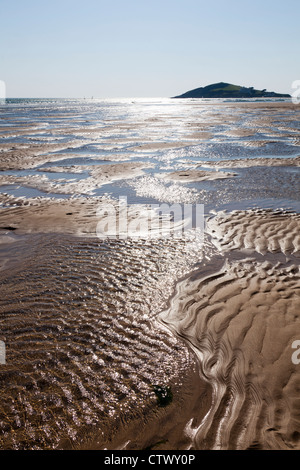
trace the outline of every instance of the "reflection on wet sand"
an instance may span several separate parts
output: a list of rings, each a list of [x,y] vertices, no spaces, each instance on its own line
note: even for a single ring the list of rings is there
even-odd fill
[[[300,338],[299,318],[300,260],[299,214],[288,209],[299,207],[299,109],[288,102],[241,102],[165,101],[102,103],[68,103],[12,105],[5,114],[0,131],[0,183],[5,189],[0,195],[0,340],[6,343],[6,365],[0,365],[0,448],[8,449],[300,449],[299,399],[299,365],[292,363],[292,342]],[[135,204],[145,205],[150,202],[205,204],[206,228],[204,240],[162,239],[97,239],[96,232],[100,207],[116,203],[116,196],[129,193]],[[41,190],[41,198],[28,197],[28,187]],[[234,173],[222,170],[234,167]]]

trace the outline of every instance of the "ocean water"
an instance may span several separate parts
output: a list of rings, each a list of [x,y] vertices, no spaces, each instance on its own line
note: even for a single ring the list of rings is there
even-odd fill
[[[183,185],[175,185],[157,178],[169,172],[194,169],[223,160],[279,157],[288,159],[299,154],[298,129],[299,111],[297,107],[282,111],[280,104],[285,101],[267,100],[258,100],[260,107],[247,106],[247,100],[231,100],[230,106],[226,107],[228,100],[198,100],[138,99],[117,100],[10,99],[1,109],[0,141],[1,149],[8,150],[9,146],[17,148],[26,155],[26,149],[38,147],[38,154],[55,156],[35,165],[26,175],[44,177],[51,185],[44,191],[35,178],[13,185],[2,184],[2,191],[15,196],[34,197],[34,195],[53,197],[65,197],[74,195],[74,190],[64,192],[65,181],[81,179],[81,183],[89,177],[86,166],[123,162],[144,162],[153,165],[143,170],[147,178],[139,178],[111,181],[99,187],[85,189],[83,183],[76,194],[100,195],[106,192],[115,197],[123,193],[128,196],[131,202],[165,202],[168,197],[172,199],[172,192],[182,193],[182,201],[204,203],[208,209],[230,203],[247,204],[251,199],[267,200],[275,207],[277,199],[286,200],[286,204],[294,207],[297,203],[299,184],[297,168],[279,167],[263,170],[239,168],[236,176],[227,180],[204,181]],[[52,174],[48,170],[52,167],[67,167],[61,174]],[[22,177],[26,176],[22,164],[12,174]],[[68,172],[68,166],[82,166],[81,172]],[[275,181],[270,190],[264,183],[266,179]],[[278,110],[262,106],[274,103],[279,105]],[[53,186],[56,180],[59,187],[58,195]],[[51,150],[56,143],[59,150]],[[238,129],[242,135],[235,134]]]
[[[115,197],[126,195],[130,203],[161,202],[172,202],[172,192],[175,201],[204,203],[207,210],[227,206],[248,207],[249,201],[267,201],[267,206],[276,207],[278,201],[298,210],[299,173],[297,168],[285,166],[260,169],[256,167],[231,169],[237,175],[228,179],[179,184],[162,179],[168,172],[198,169],[207,169],[207,165],[224,160],[278,157],[288,159],[299,154],[299,110],[296,104],[284,110],[279,106],[289,100],[255,100],[256,107],[244,100],[213,100],[133,99],[114,100],[80,99],[8,99],[5,106],[0,107],[0,149],[9,151],[9,144],[25,154],[28,148],[38,147],[38,154],[53,156],[29,169],[20,167],[5,173],[5,163],[1,175],[8,174],[18,176],[40,176],[50,183],[43,188],[35,178],[21,180],[16,184],[2,184],[1,192],[20,197],[46,196],[51,197],[69,197],[75,194],[97,196],[107,193]],[[137,161],[151,164],[150,168],[145,167],[143,176],[109,181],[105,184],[84,187],[84,179],[89,179],[88,166]],[[78,190],[70,190],[65,183],[70,180],[82,182]],[[48,172],[53,167],[65,167],[60,174]],[[80,172],[74,173],[67,170],[73,165],[82,167]],[[277,104],[277,108],[269,108],[270,103]],[[275,182],[269,186],[265,184],[266,180]]]
[[[196,274],[202,266],[213,271],[211,260],[219,267],[223,259],[209,238],[189,242],[182,240],[104,240],[55,234],[28,234],[20,237],[8,231],[15,243],[0,245],[0,340],[5,341],[7,364],[0,366],[0,447],[4,449],[109,448],[113,439],[135,420],[140,420],[150,437],[143,443],[146,447],[163,441],[160,448],[195,448],[194,438],[202,406],[193,401],[193,375],[198,373],[198,360],[184,339],[185,329],[178,335],[158,321],[159,314],[169,306],[179,282]],[[219,210],[276,209],[300,213],[300,189],[299,166],[289,165],[293,158],[299,156],[300,108],[284,100],[177,100],[165,98],[132,98],[110,100],[84,99],[9,99],[0,108],[0,202],[3,210],[22,211],[16,204],[20,199],[34,205],[50,199],[61,200],[107,196],[116,200],[125,195],[129,204],[203,204],[205,217]],[[184,423],[171,419],[167,438],[149,434],[149,427],[167,429],[165,410],[158,405],[154,387],[171,388],[173,396],[172,413],[181,408]],[[191,174],[197,170],[233,173],[225,178],[185,182],[168,179],[170,173]],[[117,166],[118,174],[99,182],[93,171],[105,171],[112,164]],[[229,418],[218,409],[208,442],[212,442],[219,421],[224,426]],[[143,165],[140,174],[123,172],[121,164]],[[7,234],[5,219],[0,212],[2,230]],[[268,165],[269,160],[280,159],[280,165]],[[176,425],[182,426],[182,437],[175,433]],[[195,304],[190,293],[187,309]],[[229,168],[221,167],[224,161],[231,161]],[[130,435],[123,445],[130,449]]]

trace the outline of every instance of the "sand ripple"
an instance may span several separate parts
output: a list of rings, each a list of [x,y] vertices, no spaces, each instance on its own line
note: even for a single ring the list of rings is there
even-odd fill
[[[252,210],[243,212],[235,211],[229,214],[221,213],[207,222],[207,231],[212,237],[213,241],[220,251],[232,249],[243,249],[254,250],[260,253],[264,254],[268,252],[299,253],[300,249],[300,215],[295,213],[290,214],[286,211]]]
[[[183,254],[185,248],[162,240],[147,242],[112,241],[107,244],[98,240],[36,235],[21,242],[16,241],[11,249],[6,245],[3,255],[10,259],[1,272],[1,301],[0,308],[1,338],[7,345],[7,364],[0,367],[1,412],[0,425],[0,446],[4,449],[39,449],[88,445],[109,447],[109,440],[134,418],[140,418],[139,426],[158,411],[153,385],[172,386],[175,411],[182,396],[190,396],[193,384],[182,386],[195,372],[195,360],[187,349],[167,331],[154,323],[154,318],[171,293],[174,280],[187,269],[187,257],[178,258],[176,254],[179,249]],[[184,440],[184,433],[178,439]]]
[[[299,366],[292,363],[292,342],[300,338],[299,306],[300,301],[299,238],[299,216],[290,214],[258,213],[250,211],[217,216],[208,223],[208,229],[212,235],[214,243],[224,251],[224,257],[218,257],[215,262],[201,267],[197,273],[178,284],[169,309],[160,315],[161,321],[180,337],[185,339],[198,356],[202,375],[213,388],[213,398],[212,407],[200,424],[194,427],[195,447],[201,449],[245,449],[249,448],[276,449],[300,448],[300,431],[298,390],[299,386]]]

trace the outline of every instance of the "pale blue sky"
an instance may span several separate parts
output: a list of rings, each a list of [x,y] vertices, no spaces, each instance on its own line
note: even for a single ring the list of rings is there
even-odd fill
[[[190,89],[221,81],[273,91],[292,93],[291,83],[300,79],[299,40],[300,0],[218,0],[214,1],[192,0],[84,0],[52,0],[48,2],[39,0],[0,0],[0,80],[6,81],[7,97],[96,97],[103,98],[126,97],[167,97],[182,93]]]

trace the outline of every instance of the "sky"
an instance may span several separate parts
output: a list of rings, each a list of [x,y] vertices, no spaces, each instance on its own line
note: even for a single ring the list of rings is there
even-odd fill
[[[300,80],[299,38],[300,0],[205,0],[52,0],[48,2],[39,0],[0,0],[0,80],[5,81],[7,97],[60,97],[73,98],[170,97],[198,87],[222,81],[244,86],[291,94],[293,81]]]

